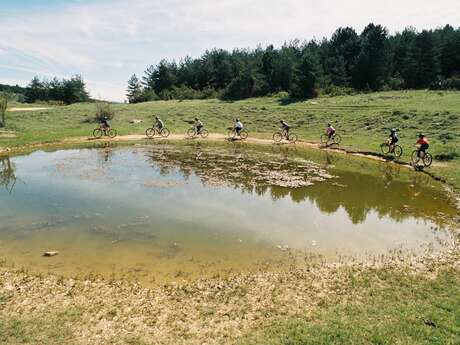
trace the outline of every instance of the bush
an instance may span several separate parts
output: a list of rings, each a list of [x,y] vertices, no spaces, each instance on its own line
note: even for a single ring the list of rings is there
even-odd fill
[[[12,102],[25,103],[25,98],[24,94],[11,92],[4,91],[0,91],[0,97],[5,98],[9,101]]]
[[[451,78],[443,79],[439,81],[434,85],[431,87],[432,89],[445,90],[460,90],[460,77],[453,77]]]
[[[179,86],[176,86],[172,88],[171,92],[171,96],[175,99],[183,100],[186,99],[198,99],[202,98],[202,94],[201,91],[193,89],[187,86],[183,85]]]
[[[201,91],[201,99],[213,99],[218,98],[220,97],[220,93],[213,88],[211,87],[207,87]]]
[[[110,103],[106,102],[97,102],[96,105],[96,113],[94,119],[97,122],[99,122],[104,118],[111,120],[114,118],[114,112],[112,108],[111,107]]]
[[[147,90],[143,90],[139,97],[133,103],[147,102],[151,101],[155,101],[160,99],[158,95],[156,94],[154,90],[150,89],[145,89]]]
[[[332,97],[337,96],[353,95],[357,93],[356,92],[353,88],[348,87],[344,87],[340,86],[330,85],[324,89],[324,93]]]
[[[447,153],[443,153],[436,155],[435,154],[435,159],[439,161],[448,161],[453,160],[460,157],[460,153],[459,155],[457,152],[445,152]]]

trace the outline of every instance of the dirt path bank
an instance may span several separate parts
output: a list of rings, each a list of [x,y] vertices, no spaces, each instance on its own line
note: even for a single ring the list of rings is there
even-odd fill
[[[34,111],[47,110],[52,108],[46,107],[31,107],[27,108],[15,107],[11,107],[13,108],[8,108],[7,111],[11,112],[28,111]]]

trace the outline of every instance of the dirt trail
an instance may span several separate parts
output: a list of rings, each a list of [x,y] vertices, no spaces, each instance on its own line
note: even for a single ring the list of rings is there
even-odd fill
[[[152,139],[146,138],[146,135],[128,135],[118,136],[112,139],[106,138],[97,139],[85,137],[71,138],[65,140],[61,143],[74,143],[93,142],[108,141],[123,142],[147,140],[153,142],[160,140],[165,140],[178,141],[182,140],[193,141],[229,141],[240,142],[240,139],[230,139],[224,134],[211,133],[206,139],[198,138],[192,139],[183,134],[171,134],[166,138],[156,137]],[[275,145],[290,145],[298,147],[302,147],[327,150],[328,151],[345,154],[349,154],[379,161],[388,161],[377,154],[350,151],[344,148],[334,148],[321,146],[321,144],[299,140],[294,144],[287,142],[276,143]],[[253,138],[249,137],[242,142],[257,144],[268,145],[274,145],[273,140],[269,139]],[[409,166],[411,165],[401,162],[397,162],[400,164]]]
[[[30,107],[26,108],[16,107],[12,107],[14,108],[9,108],[6,110],[10,112],[27,111],[32,111],[47,110],[51,108],[47,107]]]

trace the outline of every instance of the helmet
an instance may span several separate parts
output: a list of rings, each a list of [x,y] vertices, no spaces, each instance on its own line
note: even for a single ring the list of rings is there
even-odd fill
[[[397,131],[394,127],[393,129],[392,127],[391,132],[396,132]]]
[[[197,122],[199,120],[196,116],[195,119]]]
[[[283,121],[285,120],[280,120],[281,123],[285,122]]]
[[[425,135],[421,133],[419,134],[419,138],[423,138]]]
[[[328,123],[327,126],[331,126],[331,123]]]
[[[238,118],[235,120],[239,122],[241,120]]]
[[[155,119],[159,119],[159,117],[157,116],[155,116]]]

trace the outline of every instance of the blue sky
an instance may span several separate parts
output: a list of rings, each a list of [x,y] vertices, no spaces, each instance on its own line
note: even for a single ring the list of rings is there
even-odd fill
[[[433,28],[447,24],[460,26],[460,0],[366,0],[330,0],[326,1],[310,0],[133,0],[129,1],[123,0],[0,0],[0,83],[26,85],[35,74],[44,77],[69,77],[74,74],[81,74],[86,82],[92,96],[121,102],[125,97],[126,82],[132,73],[141,75],[147,65],[158,63],[162,58],[178,59],[187,55],[194,57],[213,47],[227,48],[264,46],[270,42],[280,46],[284,41],[296,38],[300,40],[329,37],[338,26],[351,26],[359,31],[370,22],[384,24],[392,32],[403,30],[407,26],[413,26],[418,29]]]

